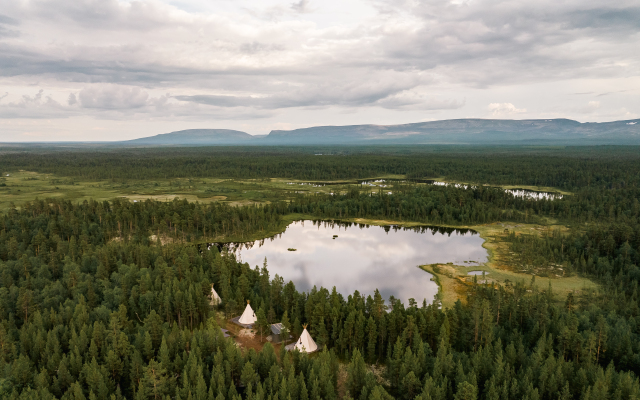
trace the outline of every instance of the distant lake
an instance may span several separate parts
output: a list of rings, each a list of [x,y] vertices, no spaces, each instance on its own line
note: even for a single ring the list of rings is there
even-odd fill
[[[308,291],[314,286],[330,289],[334,286],[345,297],[357,290],[364,295],[373,295],[376,287],[386,300],[392,295],[407,305],[409,298],[414,298],[420,305],[425,298],[429,304],[437,293],[437,285],[429,279],[433,276],[418,268],[419,265],[450,262],[470,266],[486,262],[488,253],[482,246],[483,240],[475,231],[433,227],[405,228],[390,226],[386,227],[308,220],[293,222],[283,233],[271,238],[255,242],[217,245],[236,252],[239,259],[252,267],[261,266],[266,256],[271,279],[277,274],[284,278],[285,282],[293,281],[299,291]]]
[[[439,181],[428,179],[408,179],[404,180],[392,179],[379,179],[375,180],[361,180],[349,182],[286,182],[290,185],[301,185],[299,186],[309,185],[313,187],[318,187],[336,185],[344,185],[356,183],[365,186],[375,187],[382,189],[391,187],[393,183],[404,183],[408,182],[423,183],[438,186],[451,186],[464,189],[476,189],[477,185],[472,185]],[[513,195],[513,196],[531,200],[553,200],[562,199],[563,195],[557,192],[546,192],[515,188],[517,189],[503,189],[504,191]],[[306,193],[303,191],[297,191],[294,193]],[[387,192],[390,194],[393,192]]]

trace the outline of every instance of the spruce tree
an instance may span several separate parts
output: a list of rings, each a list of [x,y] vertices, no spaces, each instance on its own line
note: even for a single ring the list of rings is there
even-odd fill
[[[351,361],[348,367],[348,375],[347,386],[350,394],[355,398],[359,398],[363,387],[365,383],[365,378],[367,373],[366,366],[365,362],[358,349],[355,349],[353,353]]]
[[[162,364],[152,359],[144,369],[143,380],[145,391],[148,395],[154,399],[162,399],[164,396],[168,388],[168,380],[166,370],[164,369]]]
[[[256,313],[256,316],[257,320],[255,324],[255,326],[258,331],[260,335],[260,339],[262,340],[264,334],[270,331],[270,325],[268,322],[263,309],[261,306]]]

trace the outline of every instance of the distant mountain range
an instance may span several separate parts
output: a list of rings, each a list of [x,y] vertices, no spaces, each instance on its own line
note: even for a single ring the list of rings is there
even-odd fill
[[[192,129],[168,133],[126,141],[124,143],[135,145],[182,145],[195,146],[225,144],[242,144],[255,138],[251,135],[240,131],[224,129]]]
[[[373,125],[321,126],[291,130],[273,130],[268,135],[254,136],[241,131],[221,129],[195,129],[172,132],[118,143],[127,146],[196,146],[219,145],[339,145],[356,144],[361,145],[384,144],[550,144],[577,145],[610,144],[631,144],[640,145],[640,119],[599,123],[582,123],[567,119],[507,120],[494,119],[456,119],[398,125]]]

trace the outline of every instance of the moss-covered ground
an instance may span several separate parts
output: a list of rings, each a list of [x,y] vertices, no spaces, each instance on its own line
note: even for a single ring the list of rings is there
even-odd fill
[[[224,202],[234,205],[244,205],[291,199],[298,194],[329,193],[343,193],[355,186],[362,187],[357,180],[326,182],[313,182],[278,178],[268,179],[256,179],[186,178],[144,181],[130,180],[84,180],[28,171],[20,171],[0,176],[0,212],[5,211],[13,204],[17,206],[28,201],[47,198],[62,198],[78,202],[91,199],[102,201],[120,197],[138,201],[153,199],[161,201],[171,201],[176,197],[190,201],[209,202]],[[382,183],[365,186],[374,193],[380,190],[391,190]],[[370,181],[381,179],[400,179],[400,176],[390,175],[369,178]]]
[[[488,250],[488,262],[475,266],[444,264],[436,264],[420,266],[424,270],[437,276],[436,282],[439,284],[442,303],[445,307],[450,307],[459,299],[465,302],[467,289],[473,282],[473,276],[468,272],[477,271],[485,271],[484,279],[481,274],[475,279],[482,284],[483,278],[487,283],[500,284],[523,282],[529,285],[532,281],[539,289],[547,289],[550,284],[557,300],[563,300],[569,292],[578,292],[597,288],[597,284],[589,279],[576,275],[567,276],[557,267],[549,266],[544,276],[530,274],[521,272],[516,269],[509,247],[509,243],[504,240],[509,231],[518,234],[540,234],[553,229],[564,231],[568,230],[566,226],[556,225],[548,225],[495,223],[491,224],[467,227],[478,232],[484,240],[483,246]]]

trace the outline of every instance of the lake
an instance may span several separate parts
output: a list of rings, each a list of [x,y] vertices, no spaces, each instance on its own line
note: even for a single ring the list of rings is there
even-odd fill
[[[299,291],[308,291],[314,286],[330,289],[334,286],[345,297],[357,290],[364,295],[372,295],[377,287],[385,300],[392,295],[407,305],[409,298],[414,298],[420,305],[425,298],[429,304],[437,293],[438,288],[430,274],[420,269],[419,265],[450,262],[466,266],[477,265],[487,261],[487,252],[482,246],[483,240],[475,231],[433,227],[405,228],[390,226],[385,227],[309,220],[291,223],[283,233],[269,239],[248,243],[222,245],[228,250],[236,252],[239,259],[252,267],[261,266],[266,256],[270,276],[280,275],[287,282],[291,279]]]
[[[386,179],[379,179],[375,180],[360,180],[351,182],[351,184],[358,182],[359,185],[374,187],[381,189],[393,187],[393,183],[404,183],[408,182],[423,183],[438,186],[451,186],[464,189],[474,189],[478,186],[456,183],[452,183],[427,179],[412,179],[408,180]],[[527,189],[503,189],[504,191],[513,195],[513,196],[531,200],[555,200],[564,198],[562,194],[555,192],[551,192],[535,191]],[[346,185],[350,182],[287,182],[288,185],[299,185],[301,186],[308,185],[312,187],[318,187],[334,185]],[[295,193],[308,193],[304,191],[295,191]],[[389,195],[393,192],[387,192]]]

